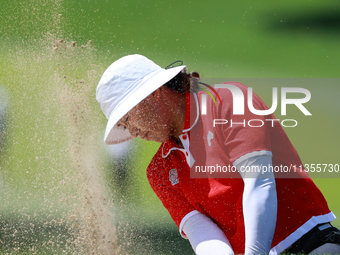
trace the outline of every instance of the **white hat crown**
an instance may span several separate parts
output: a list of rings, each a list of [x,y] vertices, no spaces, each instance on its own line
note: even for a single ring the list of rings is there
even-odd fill
[[[120,101],[121,96],[125,95],[134,86],[146,76],[158,71],[163,69],[162,68],[147,58],[141,55],[136,54],[134,55],[129,55],[121,58],[113,63],[107,68],[102,77],[98,85],[96,94],[96,98],[99,103],[101,108],[108,120],[112,112],[117,105]]]

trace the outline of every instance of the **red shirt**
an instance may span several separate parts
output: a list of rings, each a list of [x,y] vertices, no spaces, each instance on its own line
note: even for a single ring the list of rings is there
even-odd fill
[[[147,174],[150,185],[170,214],[175,223],[179,226],[183,218],[192,211],[196,210],[210,217],[223,231],[230,242],[235,253],[244,253],[245,237],[245,232],[243,216],[242,199],[244,183],[238,172],[212,174],[195,172],[196,166],[232,166],[234,162],[242,156],[252,153],[259,155],[272,152],[273,167],[280,166],[302,165],[300,158],[278,121],[266,121],[266,119],[276,119],[273,115],[263,116],[253,115],[245,104],[245,115],[232,115],[232,95],[228,89],[216,89],[223,103],[215,105],[213,101],[208,98],[206,115],[199,114],[197,122],[192,126],[196,118],[197,105],[192,94],[186,96],[187,106],[184,132],[181,137],[182,142],[190,138],[190,150],[178,150],[179,146],[175,140],[171,139],[161,145],[147,169]],[[277,223],[272,246],[278,253],[282,251],[317,224],[332,221],[336,217],[331,213],[323,196],[320,191],[306,173],[298,171],[290,175],[281,172],[275,173],[278,205]],[[231,119],[235,123],[246,123],[253,119],[262,120],[265,124],[259,128],[241,124],[230,125]],[[268,109],[261,99],[253,93],[253,104],[256,109]],[[228,119],[229,124],[213,126],[213,119]],[[240,88],[247,96],[247,87],[239,83],[230,83]],[[195,162],[190,169],[187,162],[191,152]],[[213,139],[206,139],[210,131]],[[202,92],[198,92],[199,99]]]

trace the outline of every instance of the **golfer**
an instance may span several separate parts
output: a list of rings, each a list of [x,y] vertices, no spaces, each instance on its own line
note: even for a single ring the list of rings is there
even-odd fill
[[[276,118],[272,115],[260,116],[252,114],[246,106],[243,115],[233,115],[233,98],[230,90],[223,88],[215,89],[207,85],[199,91],[198,73],[193,72],[188,75],[186,66],[177,66],[164,69],[142,55],[128,55],[114,62],[104,73],[97,87],[96,96],[102,110],[108,120],[104,140],[108,144],[121,143],[137,137],[162,143],[147,169],[147,176],[151,186],[177,225],[181,235],[189,240],[196,254],[231,254],[328,253],[340,253],[340,231],[329,223],[335,218],[322,194],[304,170],[296,167],[302,165],[300,158],[278,121],[268,121]],[[244,171],[244,169],[260,169],[264,166],[268,169],[286,169],[293,166],[293,173],[285,173],[278,171]],[[268,109],[261,99],[253,94],[253,104],[256,109],[263,110]],[[226,83],[240,90],[247,99],[247,87],[237,82]],[[216,103],[210,96],[206,97],[206,108],[203,113],[200,107],[203,95],[211,94],[216,99]],[[212,166],[230,170],[214,174],[210,171]],[[264,125],[246,125],[248,121],[255,119]],[[213,120],[224,120],[223,124],[216,125]]]

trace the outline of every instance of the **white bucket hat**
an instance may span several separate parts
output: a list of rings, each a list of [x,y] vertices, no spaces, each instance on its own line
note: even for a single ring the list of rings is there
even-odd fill
[[[108,120],[103,141],[107,144],[118,144],[129,140],[133,138],[127,129],[124,129],[116,125],[118,121],[140,102],[156,90],[174,77],[180,72],[184,70],[187,66],[178,66],[167,69],[162,68],[144,56],[136,54],[137,55],[128,55],[117,60],[108,67],[99,81],[96,92],[96,98],[99,103],[102,110]]]

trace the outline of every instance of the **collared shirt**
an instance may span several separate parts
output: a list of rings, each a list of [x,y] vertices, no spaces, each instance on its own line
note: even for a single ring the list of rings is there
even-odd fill
[[[275,115],[261,116],[253,115],[245,106],[245,114],[241,116],[232,114],[232,95],[228,89],[217,89],[224,105],[216,104],[208,99],[207,114],[203,116],[199,111],[199,107],[201,92],[196,97],[192,94],[186,94],[186,106],[185,127],[180,138],[184,148],[180,147],[173,138],[162,144],[148,167],[147,172],[149,183],[179,228],[184,217],[195,210],[208,216],[221,228],[230,242],[235,253],[244,253],[245,235],[242,202],[242,198],[244,183],[238,172],[202,173],[195,172],[197,166],[211,166],[230,167],[239,160],[256,155],[272,155],[273,167],[288,166],[298,166],[302,165],[300,158],[283,129],[277,121],[266,121],[271,119],[275,119]],[[336,217],[330,211],[322,194],[305,172],[297,172],[292,175],[287,175],[283,172],[275,172],[278,204],[278,211],[276,228],[272,245],[273,254],[279,253],[285,249],[317,224],[332,221]],[[259,97],[254,94],[253,101],[255,109],[268,109]],[[245,124],[254,119],[261,120],[265,124],[256,128]],[[229,124],[213,126],[213,119],[228,120]],[[238,83],[231,83],[241,89],[246,96],[247,87]],[[240,124],[230,125],[231,121]]]

